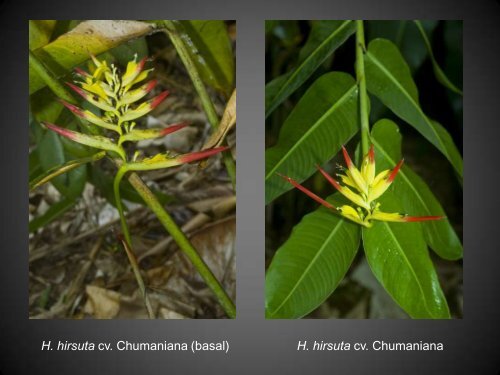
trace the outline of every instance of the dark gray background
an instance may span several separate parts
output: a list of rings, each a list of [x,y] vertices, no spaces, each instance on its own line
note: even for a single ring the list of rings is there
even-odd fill
[[[0,7],[1,85],[0,94],[2,182],[0,288],[0,374],[83,374],[106,373],[137,374],[247,373],[388,374],[500,374],[499,313],[500,247],[497,242],[499,198],[498,156],[500,133],[499,109],[500,5],[498,1],[431,0],[337,1],[290,0],[281,2],[267,0],[237,1],[201,0],[197,1],[133,0],[117,2],[89,0],[28,3],[24,1],[4,0]],[[176,321],[29,321],[27,308],[28,294],[28,245],[27,210],[28,182],[27,163],[28,19],[76,19],[88,19],[237,19],[238,148],[237,289],[238,318],[234,320]],[[464,19],[464,123],[465,185],[464,189],[465,261],[465,319],[456,321],[340,320],[264,321],[264,23],[264,19]],[[138,341],[230,340],[231,348],[229,355],[218,353],[198,354],[170,352],[40,352],[41,340],[99,341],[114,342],[119,339]],[[412,341],[443,341],[445,352],[296,352],[297,340],[315,340],[331,341],[370,341],[374,339]]]

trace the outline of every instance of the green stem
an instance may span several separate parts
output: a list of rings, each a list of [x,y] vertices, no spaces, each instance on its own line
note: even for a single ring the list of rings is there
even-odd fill
[[[34,70],[53,92],[59,97],[73,104],[76,104],[76,101],[64,85],[60,83],[53,73],[47,68],[41,60],[36,57],[34,53],[30,49],[29,54],[29,63],[30,67]]]
[[[363,20],[357,20],[356,23],[357,27],[356,32],[356,62],[355,64],[356,76],[359,92],[359,100],[361,131],[361,135],[362,155],[366,155],[369,150],[369,127],[368,104],[368,99],[366,85],[364,65],[364,55],[366,50],[365,43]]]
[[[150,319],[155,319],[155,315],[143,280],[137,260],[133,252],[131,238],[127,223],[125,217],[121,199],[119,186],[123,177],[127,171],[125,163],[119,169],[115,177],[113,186],[116,203],[120,218],[121,226],[124,237],[123,244],[128,258],[141,293]]]
[[[128,178],[129,181],[135,189],[154,213],[167,231],[172,237],[182,251],[189,259],[215,295],[226,313],[231,318],[235,318],[236,312],[234,304],[223,288],[189,240],[171,217],[165,210],[156,197],[136,173],[131,173]],[[119,181],[127,171],[126,166],[120,168],[115,181],[115,196],[119,191]],[[121,207],[121,203],[117,201],[117,207]],[[123,232],[127,236],[126,231]]]
[[[123,207],[120,194],[120,183],[124,175],[127,171],[126,167],[121,166],[115,176],[113,186],[116,204],[117,209],[119,213],[121,226],[123,234],[127,243],[131,246],[131,238],[125,218]]]
[[[219,125],[220,120],[216,112],[215,108],[203,83],[197,68],[184,42],[180,36],[175,22],[168,20],[154,22],[160,27],[164,27],[167,34],[175,48],[185,67],[200,98],[201,102],[210,124],[214,131]],[[236,185],[236,173],[235,164],[230,152],[229,150],[223,153],[223,157],[226,168],[234,189]]]
[[[150,319],[155,319],[155,315],[143,280],[142,276],[140,272],[140,268],[135,255],[126,240],[122,239],[122,243],[126,252],[127,256],[132,267],[133,272],[139,287],[141,293]]]

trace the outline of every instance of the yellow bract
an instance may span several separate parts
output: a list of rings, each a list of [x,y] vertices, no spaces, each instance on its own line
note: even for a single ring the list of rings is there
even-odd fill
[[[405,216],[397,213],[391,214],[384,213],[379,210],[380,204],[375,202],[390,186],[401,165],[401,162],[392,170],[385,170],[376,175],[375,158],[373,145],[363,159],[360,170],[356,167],[350,158],[345,148],[343,148],[343,152],[347,167],[344,174],[338,175],[345,186],[340,185],[323,171],[322,172],[337,189],[343,195],[356,205],[358,209],[348,206],[343,206],[339,208],[340,213],[345,217],[362,225],[369,227],[371,226],[371,220],[398,221]],[[354,187],[355,191],[349,189]]]

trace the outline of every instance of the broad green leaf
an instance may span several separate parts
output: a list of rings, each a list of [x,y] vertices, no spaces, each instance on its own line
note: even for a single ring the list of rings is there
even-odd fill
[[[49,43],[50,40],[57,22],[56,20],[29,20],[29,49],[32,50],[42,47]]]
[[[301,182],[311,176],[316,170],[316,164],[322,164],[331,159],[350,138],[358,131],[357,86],[353,78],[345,73],[333,72],[324,75],[314,82],[297,104],[282,126],[277,144],[266,151],[266,204],[293,187],[276,174],[281,173]]]
[[[64,165],[57,166],[46,171],[32,180],[31,179],[29,185],[30,187],[30,191],[48,182],[54,178],[60,175],[68,172],[84,164],[92,162],[99,160],[105,156],[106,152],[99,152],[89,157],[78,159],[71,160],[63,164]]]
[[[76,27],[79,23],[83,22],[83,20],[57,20],[56,24],[53,31],[51,38],[51,40],[55,40],[56,39],[70,30]]]
[[[412,216],[447,216],[439,202],[425,182],[407,166],[403,166],[392,185],[392,190],[400,199],[404,212]],[[378,171],[392,168],[402,159],[401,150],[401,135],[396,124],[389,120],[384,119],[377,122],[372,129],[372,142],[375,146],[376,164]],[[448,220],[421,222],[425,239],[428,245],[442,258],[453,260],[461,258],[463,254],[462,245],[456,233]]]
[[[266,274],[265,290],[266,296],[266,318],[290,319],[302,317],[316,308],[333,292],[348,270],[358,249],[360,240],[360,226],[343,219],[325,207],[321,207],[315,211],[303,217],[302,221],[295,226],[290,237],[277,251]],[[332,197],[327,200],[338,205]]]
[[[444,319],[450,317],[449,310],[436,273],[428,253],[427,247],[419,223],[399,223],[375,222],[371,228],[363,228],[362,233],[364,250],[369,264],[374,274],[394,300],[413,318],[425,318]],[[385,212],[401,212],[401,207],[395,196],[389,192],[385,192],[380,201]]]
[[[137,21],[97,20],[83,22],[71,30],[50,43],[33,51],[38,58],[48,65],[53,73],[60,77],[66,74],[70,69],[83,62],[89,59],[90,54],[97,55],[117,46],[126,41],[148,34],[153,30],[151,25]],[[30,95],[44,87],[46,85],[35,72],[30,68],[29,75],[30,79],[29,90]]]
[[[398,116],[410,124],[438,149],[450,162],[460,177],[463,177],[463,162],[460,154],[451,137],[445,129],[436,122],[429,119],[421,109],[418,98],[418,92],[407,65],[396,46],[388,40],[376,39],[369,44],[365,59],[365,71],[368,90],[377,97]]]
[[[378,38],[384,38],[393,42],[399,49],[405,60],[409,66],[411,71],[414,72],[419,68],[428,56],[428,51],[416,26],[411,20],[374,20],[372,21],[366,21],[368,33],[368,40],[372,40]],[[436,28],[439,21],[431,20],[426,20],[421,22],[422,26],[430,37]]]
[[[32,219],[29,223],[29,233],[33,232],[49,224],[55,220],[73,207],[77,202],[77,197],[67,197],[69,198],[64,198],[60,201],[54,204],[42,215],[36,218]]]
[[[323,21],[314,23],[309,39],[304,47],[304,51],[300,53],[298,66],[292,71],[281,76],[270,82],[266,85],[266,118],[289,96],[308,79],[323,62],[327,58],[353,34],[355,30],[355,22],[348,20],[344,21]],[[276,84],[275,80],[279,80],[280,84]]]
[[[190,21],[180,21],[184,31],[182,37],[205,83],[222,92],[228,97],[233,90],[235,83],[235,66],[232,48],[226,25],[223,21],[217,20],[194,20]]]
[[[441,68],[437,62],[434,55],[431,44],[428,38],[427,34],[420,21],[416,20],[415,19],[415,23],[423,39],[426,46],[433,65],[433,70],[437,80],[445,87],[454,92],[460,95],[463,95],[462,91],[453,84],[446,75]]]

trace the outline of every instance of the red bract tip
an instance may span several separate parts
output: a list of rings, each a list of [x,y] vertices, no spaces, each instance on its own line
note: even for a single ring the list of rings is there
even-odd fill
[[[335,207],[306,188],[291,178],[287,176],[277,173],[278,177],[279,176],[307,195],[322,205],[330,209],[336,210],[336,207]]]
[[[368,150],[368,155],[370,163],[374,163],[375,159],[374,148],[373,143],[370,147],[369,152]]]
[[[71,111],[76,115],[80,117],[85,117],[85,116],[82,110],[78,107],[65,101],[62,99],[58,99],[58,101]]]
[[[317,168],[321,173],[336,189],[340,191],[342,188],[338,182],[331,176],[318,165],[316,165]]]
[[[137,66],[136,70],[137,72],[141,72],[147,60],[147,57],[144,57],[144,58],[140,60]]]
[[[59,127],[57,125],[46,122],[42,122],[41,124],[51,130],[69,139],[72,139],[72,141],[75,137],[75,133],[70,130]]]
[[[230,148],[226,146],[221,146],[223,147],[219,147],[200,151],[187,154],[179,156],[178,159],[179,159],[181,163],[189,163],[203,159],[224,151]]]
[[[162,136],[172,133],[181,129],[189,125],[189,123],[188,122],[184,122],[182,123],[174,124],[167,127],[162,130],[161,133]]]
[[[67,85],[78,94],[84,98],[86,99],[87,97],[87,93],[81,88],[69,82],[66,82]]]
[[[168,91],[164,91],[157,96],[151,100],[151,104],[150,104],[153,109],[157,107],[169,94],[169,92]]]
[[[403,219],[407,222],[416,222],[434,220],[440,220],[445,218],[445,216],[407,216]]]
[[[404,159],[402,159],[391,172],[387,180],[390,184],[394,180],[400,169],[404,161]]]
[[[347,151],[343,145],[342,147],[343,153],[347,168],[351,168],[352,164],[353,164],[351,159],[348,154]]]
[[[90,75],[85,71],[82,69],[78,67],[76,67],[75,69],[74,67],[74,71],[77,72],[75,73],[83,77],[86,77]]]
[[[154,79],[149,82],[148,83],[146,86],[146,92],[148,93],[156,86],[157,82],[157,81],[158,80]]]

